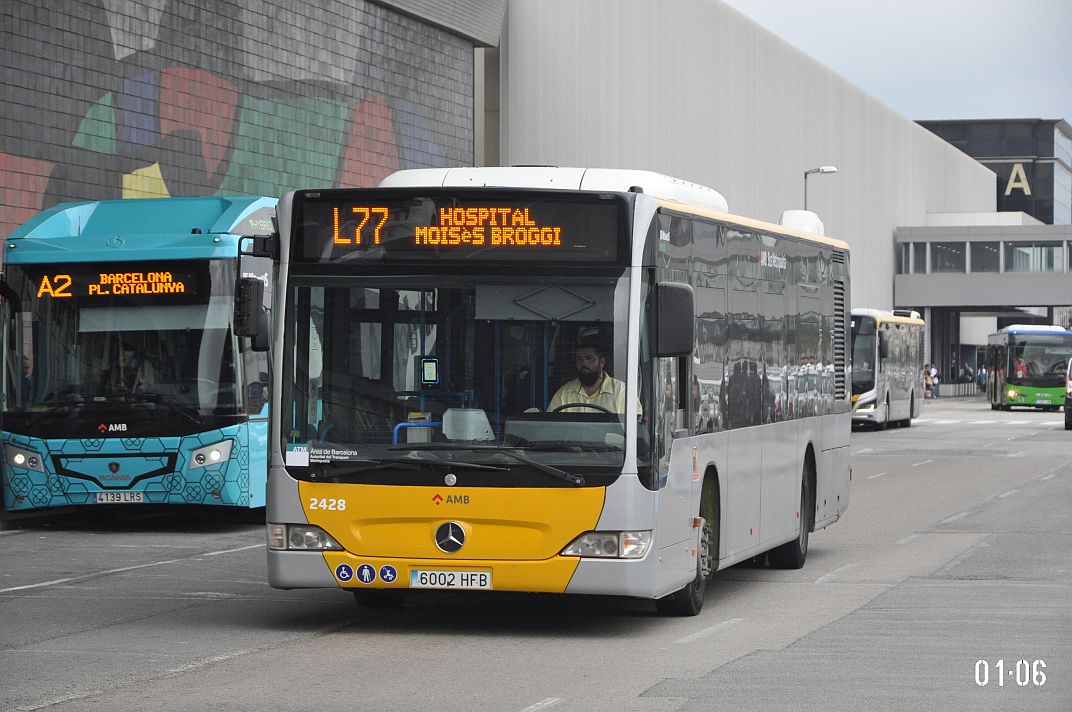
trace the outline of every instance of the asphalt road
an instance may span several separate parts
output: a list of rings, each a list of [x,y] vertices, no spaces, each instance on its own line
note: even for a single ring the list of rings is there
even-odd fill
[[[1072,710],[1072,433],[1064,430],[1062,413],[994,412],[981,400],[938,399],[910,429],[854,433],[852,500],[843,521],[813,536],[807,565],[797,572],[737,566],[717,574],[700,617],[660,618],[650,602],[590,597],[457,594],[414,595],[400,611],[361,610],[341,591],[276,591],[265,584],[263,527],[197,512],[186,516],[117,513],[109,522],[67,515],[0,534],[0,710],[387,710],[619,711],[706,710]]]

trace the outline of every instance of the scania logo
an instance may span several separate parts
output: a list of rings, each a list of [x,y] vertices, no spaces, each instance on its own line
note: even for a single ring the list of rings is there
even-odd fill
[[[464,546],[465,540],[465,534],[461,525],[455,522],[448,522],[443,524],[436,530],[435,539],[436,544],[439,549],[448,554],[457,552]]]
[[[119,462],[109,462],[108,467],[113,474],[118,472],[120,468]]]

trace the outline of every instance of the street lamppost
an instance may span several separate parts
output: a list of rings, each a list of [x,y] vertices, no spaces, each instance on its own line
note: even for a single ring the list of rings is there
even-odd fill
[[[807,180],[809,175],[817,173],[824,174],[836,173],[839,169],[835,166],[831,165],[820,166],[820,167],[811,169],[804,172],[804,209],[807,210]]]

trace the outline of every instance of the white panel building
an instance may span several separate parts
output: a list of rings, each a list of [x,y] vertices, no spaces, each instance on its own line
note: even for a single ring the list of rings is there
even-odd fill
[[[540,164],[649,169],[710,186],[726,196],[731,212],[776,222],[783,210],[804,207],[804,171],[823,165],[836,165],[840,172],[808,178],[808,208],[820,214],[828,234],[848,241],[852,247],[853,305],[892,308],[895,266],[894,228],[927,224],[927,213],[983,213],[995,210],[995,175],[976,161],[872,97],[719,0],[508,0],[499,50],[486,53],[484,164]]]

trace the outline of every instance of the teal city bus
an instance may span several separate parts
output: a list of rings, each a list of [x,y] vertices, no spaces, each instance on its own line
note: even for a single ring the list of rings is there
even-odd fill
[[[1065,379],[1067,364],[1072,355],[1072,333],[1061,326],[1045,325],[1011,325],[989,336],[987,353],[988,393],[992,409],[1009,410],[1013,405],[1055,411],[1060,409],[1065,400]]]
[[[237,288],[262,293],[263,313],[254,317],[266,321],[273,277],[271,260],[241,253],[251,250],[252,236],[272,233],[276,199],[256,197],[193,197],[65,203],[40,213],[4,239],[2,294],[2,453],[0,464],[4,508],[9,516],[70,506],[197,504],[252,508],[265,506],[268,360],[267,345],[235,334]]]

